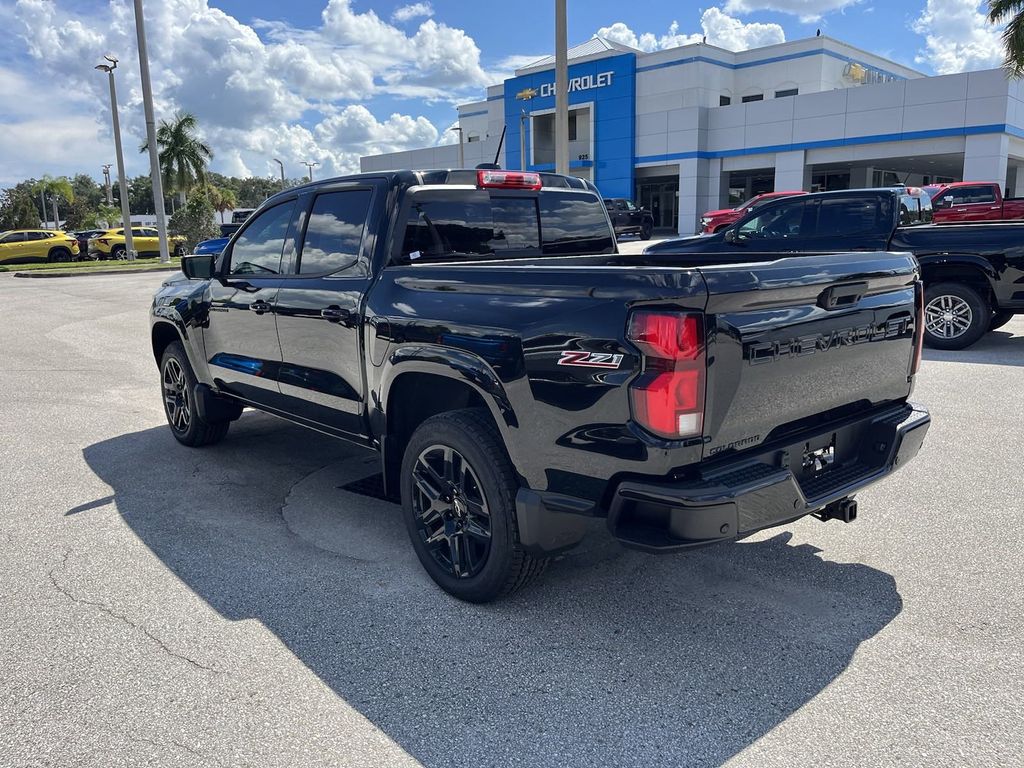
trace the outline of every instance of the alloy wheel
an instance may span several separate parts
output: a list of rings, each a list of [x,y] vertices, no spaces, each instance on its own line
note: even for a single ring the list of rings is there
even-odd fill
[[[969,303],[957,295],[945,294],[933,298],[925,307],[925,323],[927,331],[937,338],[946,339],[954,339],[958,338],[968,331],[973,321],[973,313]]]
[[[412,504],[419,535],[433,558],[447,572],[457,578],[469,578],[478,574],[486,563],[491,548],[491,516],[478,475],[463,455],[449,446],[432,445],[420,453],[413,468],[413,489]]]
[[[184,432],[188,430],[191,420],[191,402],[184,371],[178,360],[173,357],[168,357],[164,365],[163,376],[163,384],[165,408],[168,420],[172,428],[180,432]]]

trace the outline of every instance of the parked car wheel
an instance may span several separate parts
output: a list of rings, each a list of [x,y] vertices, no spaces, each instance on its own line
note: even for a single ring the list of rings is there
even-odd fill
[[[924,342],[930,347],[938,349],[955,350],[967,348],[976,342],[990,329],[991,311],[988,304],[976,290],[966,285],[954,283],[939,283],[927,287],[925,295],[925,331]]]
[[[440,414],[423,422],[412,435],[405,452],[401,472],[401,490],[403,514],[416,555],[432,579],[449,594],[469,602],[482,603],[512,593],[535,579],[546,567],[547,560],[526,554],[520,544],[514,507],[518,485],[512,464],[485,410],[469,409]]]
[[[69,249],[62,247],[57,247],[52,249],[51,249],[48,255],[48,261],[54,263],[59,263],[70,262],[73,260],[71,251]]]
[[[182,444],[191,447],[196,447],[213,444],[220,441],[226,434],[230,425],[229,421],[208,422],[200,416],[195,399],[195,389],[197,381],[181,343],[176,341],[166,347],[161,362],[161,384],[166,416],[173,435]]]
[[[642,225],[641,230],[639,234],[640,239],[645,241],[650,239],[653,231],[653,227],[650,223],[646,223]]]
[[[173,249],[173,257],[179,258],[185,255],[186,250],[184,244],[176,243]]]
[[[116,245],[111,249],[110,256],[113,259],[118,260],[122,260],[126,258],[126,250],[125,246],[120,245]]]
[[[1003,312],[995,312],[992,317],[989,327],[989,331],[993,331],[1006,325],[1016,314],[1012,312],[1001,311]]]

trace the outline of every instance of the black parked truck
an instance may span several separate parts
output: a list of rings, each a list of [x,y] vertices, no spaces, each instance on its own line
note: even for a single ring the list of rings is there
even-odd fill
[[[846,251],[903,251],[913,253],[920,265],[926,300],[925,344],[940,349],[964,349],[977,341],[987,332],[1002,326],[1016,314],[1024,313],[1024,223],[931,224],[931,204],[927,193],[915,188],[899,187],[817,193],[768,203],[716,234],[662,241],[646,248],[645,254],[661,264],[675,264],[680,256],[687,263],[732,263],[774,259],[785,254],[822,254]]]
[[[618,254],[603,201],[588,182],[555,175],[485,170],[376,173],[322,181],[280,193],[257,210],[220,254],[184,258],[184,275],[161,286],[152,305],[152,350],[160,371],[167,418],[176,440],[189,447],[216,443],[247,405],[378,451],[386,491],[400,500],[413,547],[431,578],[461,599],[487,602],[537,577],[550,556],[579,542],[589,517],[605,518],[610,534],[627,546],[653,552],[671,552],[738,538],[812,514],[822,519],[854,519],[857,491],[883,478],[917,455],[931,420],[925,410],[908,402],[920,359],[923,291],[912,256],[879,252],[788,258],[748,265],[675,263]]]
[[[625,235],[635,235],[644,240],[649,240],[653,232],[654,224],[653,213],[645,208],[636,205],[633,201],[626,198],[605,198],[604,202],[613,226],[616,236]]]

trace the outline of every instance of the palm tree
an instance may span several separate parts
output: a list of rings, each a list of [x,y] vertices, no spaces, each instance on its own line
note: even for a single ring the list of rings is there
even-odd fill
[[[177,112],[171,121],[162,119],[156,133],[156,140],[159,147],[159,163],[165,188],[177,192],[180,204],[184,204],[187,192],[195,185],[204,181],[207,162],[212,159],[213,153],[209,146],[194,135],[198,125],[197,119],[193,114]],[[141,145],[140,152],[148,152],[148,142]]]
[[[233,190],[229,188],[211,186],[209,188],[209,196],[214,209],[220,213],[221,217],[221,223],[224,224],[224,216],[225,212],[232,210],[238,205],[237,198]]]
[[[47,174],[33,185],[32,190],[33,195],[39,195],[43,205],[42,218],[45,223],[47,216],[45,205],[45,199],[48,195],[51,199],[54,224],[54,229],[59,228],[59,217],[57,203],[59,197],[70,203],[74,202],[75,197],[71,181],[66,177],[53,177]]]
[[[1011,76],[1018,78],[1024,76],[1024,0],[989,0],[989,11],[988,18],[991,23],[996,24],[1007,22],[1002,35],[1005,49],[1005,56],[1004,65],[1009,72]]]

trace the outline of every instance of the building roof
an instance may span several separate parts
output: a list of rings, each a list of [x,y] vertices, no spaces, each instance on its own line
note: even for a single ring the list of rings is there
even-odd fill
[[[578,59],[597,55],[608,52],[624,52],[643,53],[637,49],[595,35],[590,40],[568,49],[568,60]],[[541,67],[549,67],[555,65],[555,55],[550,55],[529,64],[519,69],[516,73]]]

